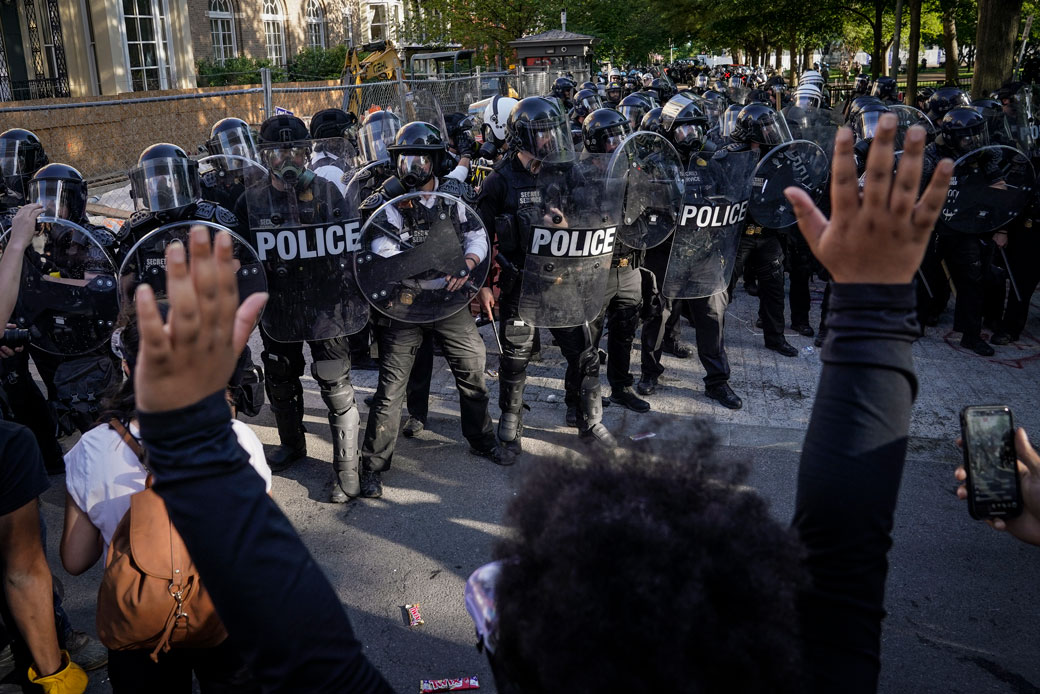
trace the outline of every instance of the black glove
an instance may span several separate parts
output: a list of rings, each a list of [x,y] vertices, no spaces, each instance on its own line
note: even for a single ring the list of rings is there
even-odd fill
[[[476,142],[472,133],[466,129],[456,134],[455,143],[457,151],[461,159],[467,157],[472,158],[477,150]]]

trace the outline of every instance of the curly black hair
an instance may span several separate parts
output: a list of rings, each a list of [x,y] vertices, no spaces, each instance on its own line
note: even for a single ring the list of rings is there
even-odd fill
[[[714,436],[699,422],[671,440],[671,453],[644,451],[576,460],[546,459],[533,466],[505,515],[512,534],[495,546],[496,558],[506,560],[496,591],[499,620],[498,646],[494,657],[496,674],[512,682],[502,689],[532,694],[554,692],[601,694],[605,692],[798,692],[801,653],[795,597],[806,581],[797,535],[770,516],[766,500],[744,484],[749,466],[716,461]]]

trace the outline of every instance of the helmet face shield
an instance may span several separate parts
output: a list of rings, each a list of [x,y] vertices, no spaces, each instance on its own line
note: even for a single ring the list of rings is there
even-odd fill
[[[387,147],[394,143],[397,132],[403,124],[396,115],[390,114],[380,119],[374,119],[362,126],[358,134],[358,150],[367,164],[379,161],[389,161],[391,157]]]
[[[728,108],[722,115],[719,120],[720,126],[720,135],[724,137],[729,137],[734,129],[740,109],[738,108]]]
[[[85,209],[85,197],[82,184],[63,180],[32,180],[29,185],[29,201],[43,206],[42,215],[78,222],[82,219]]]
[[[25,185],[26,178],[33,172],[28,171],[28,149],[23,141],[0,139],[0,173],[7,190],[7,194],[19,200],[24,200],[26,194]]]
[[[417,188],[427,183],[433,176],[433,158],[427,153],[402,153],[397,156],[397,174],[403,184],[409,188]]]
[[[761,140],[754,140],[764,145],[774,146],[793,141],[793,138],[786,120],[782,114],[774,113],[759,120],[760,130],[758,134]]]
[[[136,209],[154,212],[159,212],[181,208],[201,199],[200,184],[197,162],[187,159],[172,158],[149,160],[135,166],[129,173],[132,194]]]
[[[822,104],[822,99],[818,93],[807,91],[796,91],[793,96],[792,101],[793,105],[803,109],[808,108],[819,108]]]
[[[988,134],[984,125],[979,127],[953,131],[948,143],[951,148],[960,154],[966,154],[974,150],[987,146],[989,142]]]
[[[865,111],[858,114],[853,127],[854,131],[859,139],[866,140],[870,140],[874,138],[876,134],[877,128],[884,111]]]
[[[254,161],[259,161],[257,149],[251,133],[247,128],[236,128],[218,133],[210,142],[210,154],[216,154],[231,155],[235,157],[240,157]],[[228,170],[237,170],[248,166],[244,161],[233,159],[226,159],[221,162]]]
[[[694,123],[685,123],[676,126],[672,132],[673,141],[676,147],[691,148],[698,148],[700,144],[704,142],[704,129],[701,125]]]
[[[617,110],[628,119],[633,131],[638,130],[643,117],[650,109],[639,106],[629,106],[623,105]]]
[[[577,105],[584,109],[586,113],[588,113],[603,107],[602,101],[598,95],[593,96],[586,96],[579,101]]]

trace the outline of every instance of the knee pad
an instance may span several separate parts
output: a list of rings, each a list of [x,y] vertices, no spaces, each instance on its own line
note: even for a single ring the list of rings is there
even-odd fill
[[[296,400],[302,401],[303,393],[302,385],[299,379],[295,379],[288,381],[277,381],[268,377],[264,382],[266,393],[271,402],[272,407],[276,408],[286,403]]]
[[[506,321],[502,330],[502,346],[507,355],[528,359],[533,349],[535,337],[535,328],[516,319],[515,321]]]
[[[349,369],[345,360],[341,359],[314,361],[311,367],[312,376],[319,384],[322,398],[329,410],[331,415],[339,415],[345,413],[355,406],[354,393],[349,377]]]
[[[583,377],[583,390],[584,388],[584,378],[595,377],[598,379],[600,363],[599,352],[598,348],[587,348],[579,355],[578,362],[578,368],[579,372]]]

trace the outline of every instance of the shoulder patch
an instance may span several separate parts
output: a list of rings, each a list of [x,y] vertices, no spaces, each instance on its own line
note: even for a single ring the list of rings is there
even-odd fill
[[[205,201],[201,201],[196,204],[196,207],[193,216],[197,219],[204,221],[209,221],[213,220],[218,206],[213,203]]]
[[[213,171],[207,171],[206,173],[202,174],[201,179],[202,184],[208,188],[212,188],[216,187],[218,183],[218,179],[216,173]]]
[[[218,204],[215,208],[214,220],[218,223],[233,230],[238,226],[238,220],[236,215],[229,210],[219,205]]]

